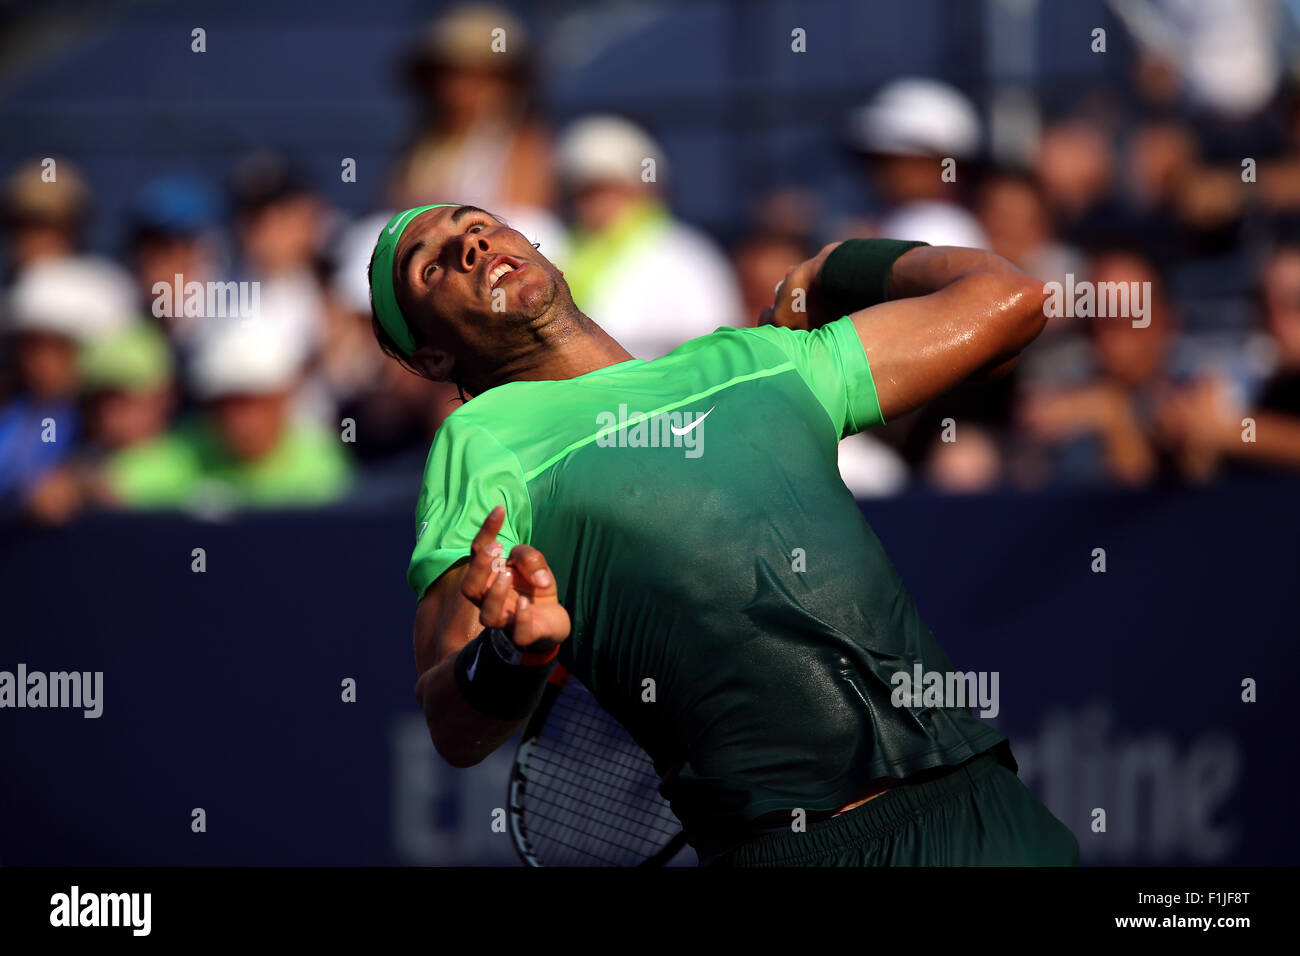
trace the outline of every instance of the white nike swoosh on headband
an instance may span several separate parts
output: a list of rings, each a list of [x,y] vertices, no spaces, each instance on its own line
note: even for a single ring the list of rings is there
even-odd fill
[[[471,665],[467,671],[467,680],[471,682],[474,678],[482,647],[481,642],[476,651],[475,657]]]
[[[691,424],[678,428],[680,427],[669,425],[670,430],[674,435],[683,436],[690,432],[704,420],[714,409],[712,406],[708,411],[698,417]]]
[[[403,221],[410,215],[416,212],[416,210],[411,210],[408,214],[404,214],[402,218],[387,230],[390,235],[394,235],[399,228],[403,227],[404,223]]]

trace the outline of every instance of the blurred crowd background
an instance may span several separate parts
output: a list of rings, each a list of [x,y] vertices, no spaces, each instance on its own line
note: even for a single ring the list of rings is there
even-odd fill
[[[638,357],[653,358],[720,325],[752,325],[788,269],[837,238],[883,236],[991,249],[1043,281],[1150,282],[1150,322],[1057,317],[1006,380],[961,388],[925,409],[841,445],[841,472],[857,495],[889,495],[920,487],[951,493],[1214,481],[1238,471],[1300,469],[1300,4],[1271,0],[1127,0],[864,3],[620,2],[491,5],[394,4],[378,13],[335,2],[261,10],[240,2],[182,15],[167,5],[54,2],[34,13],[4,12],[0,67],[2,261],[0,283],[0,516],[59,525],[88,508],[200,510],[304,506],[369,495],[412,496],[432,435],[457,403],[455,391],[420,380],[381,355],[371,330],[365,270],[375,236],[395,209],[428,202],[474,203],[501,215],[564,270],[578,305]],[[172,301],[178,283],[235,283],[251,312],[217,317]],[[1245,417],[1254,420],[1256,441],[1242,441]]]

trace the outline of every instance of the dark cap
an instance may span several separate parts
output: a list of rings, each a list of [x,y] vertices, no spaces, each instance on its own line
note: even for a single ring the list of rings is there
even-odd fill
[[[147,233],[175,236],[193,236],[214,227],[220,219],[220,201],[218,193],[205,179],[185,174],[174,174],[152,180],[138,190],[131,202],[128,217],[136,234]]]
[[[285,199],[312,194],[308,177],[302,168],[276,152],[257,152],[244,157],[236,167],[231,186],[232,198],[235,209],[240,212],[254,211]]]

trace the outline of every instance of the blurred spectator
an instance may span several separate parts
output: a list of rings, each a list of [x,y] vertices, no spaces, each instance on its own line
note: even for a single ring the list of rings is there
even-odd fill
[[[1124,212],[1113,196],[1116,174],[1114,153],[1107,133],[1098,126],[1080,119],[1071,119],[1050,125],[1044,130],[1039,143],[1035,167],[1036,176],[1041,185],[1058,234],[1068,242],[1078,244],[1113,229],[1113,224],[1124,218]]]
[[[1284,141],[1282,146],[1268,161],[1261,158],[1255,182],[1243,184],[1243,201],[1257,192],[1262,203],[1272,212],[1293,213],[1300,209],[1300,87],[1293,78],[1279,110]],[[1241,167],[1239,161],[1221,172],[1241,178]]]
[[[564,273],[577,304],[636,357],[654,360],[688,340],[740,322],[742,304],[725,256],[706,235],[676,219],[662,200],[661,187],[666,172],[663,150],[642,130],[627,120],[612,116],[592,116],[576,122],[564,132],[558,151],[559,165],[576,220],[572,254]],[[650,168],[647,161],[653,161],[654,180],[642,180]]]
[[[1275,250],[1263,269],[1262,302],[1268,332],[1276,350],[1276,370],[1265,385],[1256,403],[1259,408],[1300,417],[1300,246],[1291,245]]]
[[[157,437],[165,432],[174,402],[172,382],[172,356],[166,340],[153,324],[142,320],[81,346],[77,367],[84,397],[82,406],[84,426],[81,445],[74,456],[43,475],[30,494],[26,508],[29,517],[43,524],[62,524],[74,516],[86,502],[104,501],[105,494],[99,480],[99,469],[106,457]]]
[[[820,223],[824,215],[824,203],[818,193],[810,188],[791,186],[776,189],[760,196],[753,206],[752,215],[753,233],[785,237],[810,250],[810,255],[827,242],[843,237],[838,235],[827,239],[818,239]]]
[[[1043,479],[1076,483],[1102,482],[1140,486],[1155,479],[1165,464],[1155,438],[1157,411],[1176,385],[1169,358],[1175,334],[1174,320],[1154,265],[1138,251],[1108,250],[1094,256],[1089,279],[1097,289],[1114,282],[1149,289],[1149,326],[1135,328],[1131,316],[1098,317],[1088,320],[1092,351],[1091,367],[1080,384],[1040,384],[1027,390],[1021,418],[1030,438],[1039,443],[1039,461],[1025,466],[1019,477],[1032,485]]]
[[[277,319],[290,323],[287,331],[315,347],[321,339],[322,298],[315,276],[315,264],[326,222],[326,210],[322,201],[310,188],[303,173],[277,154],[257,153],[245,158],[237,167],[232,190],[238,258],[238,278],[261,283],[260,300]]]
[[[48,167],[38,158],[22,165],[10,176],[4,187],[2,215],[5,236],[7,273],[11,278],[24,267],[41,260],[71,256],[79,249],[81,232],[89,213],[89,191],[79,169],[68,160],[55,158],[54,167]]]
[[[1129,139],[1125,178],[1135,222],[1125,225],[1131,239],[1138,235],[1148,251],[1167,260],[1229,251],[1240,245],[1239,227],[1246,210],[1248,195],[1239,164],[1219,168],[1204,161],[1204,148],[1194,129],[1187,122],[1165,119],[1140,124]]]
[[[85,442],[87,450],[95,456],[118,452],[160,436],[166,431],[174,400],[173,359],[165,340],[155,326],[142,320],[133,323],[121,331],[89,343],[81,349],[78,365],[85,401]]]
[[[367,270],[376,238],[395,212],[386,210],[365,216],[344,227],[328,249],[332,270],[327,289],[327,307],[322,369],[336,397],[345,400],[357,394],[378,376],[385,365],[392,364],[380,350],[372,330],[370,300]]]
[[[1008,376],[990,383],[969,383],[961,385],[915,412],[887,426],[893,431],[881,433],[898,442],[903,459],[925,487],[939,492],[965,494],[992,490],[1005,483],[1008,477],[1005,463],[1014,379]]]
[[[989,491],[1002,483],[1005,478],[1001,449],[992,432],[981,425],[964,422],[957,426],[954,418],[953,440],[945,442],[941,436],[931,447],[923,476],[927,485],[934,490],[951,494],[969,494]]]
[[[1199,145],[1194,133],[1186,124],[1173,120],[1161,120],[1144,123],[1135,130],[1128,144],[1129,155],[1124,179],[1134,203],[1145,209],[1166,210],[1176,206],[1181,189],[1199,156]]]
[[[232,186],[237,254],[235,280],[258,284],[258,314],[252,321],[282,324],[283,334],[299,342],[307,361],[295,396],[295,410],[328,425],[334,421],[335,403],[326,379],[316,368],[326,335],[326,301],[318,271],[323,236],[327,233],[328,209],[312,189],[304,172],[279,154],[260,152],[245,157],[236,167]],[[216,318],[213,322],[223,324],[229,320]]]
[[[976,205],[977,215],[988,237],[990,251],[1003,256],[1028,274],[1045,282],[1061,280],[1067,273],[1077,270],[1083,261],[1081,255],[1056,239],[1050,212],[1040,185],[1031,172],[1003,169],[990,172],[980,183]]]
[[[8,296],[5,332],[11,339],[9,352],[15,367],[16,392],[0,409],[0,501],[7,512],[23,505],[42,477],[53,468],[70,457],[76,448],[82,426],[77,405],[77,354],[79,345],[111,333],[125,325],[132,310],[131,280],[108,262],[86,258],[65,258],[40,261],[24,270]]]
[[[759,232],[743,237],[732,250],[732,265],[738,280],[742,313],[748,326],[756,324],[760,313],[773,303],[776,287],[794,266],[814,256],[818,252],[790,235],[774,232]]]
[[[350,466],[339,436],[292,415],[291,400],[303,359],[302,344],[290,338],[281,327],[260,323],[245,327],[229,324],[204,339],[192,367],[192,389],[202,402],[201,417],[184,423],[168,435],[119,452],[108,463],[106,478],[109,491],[119,503],[136,508],[188,508],[217,510],[238,506],[301,506],[330,502],[345,493],[350,477]]]
[[[975,161],[981,144],[980,120],[974,107],[961,92],[936,80],[907,77],[888,84],[850,118],[850,141],[869,161],[869,170],[887,208],[878,228],[879,234],[890,238],[925,241],[931,244],[988,248],[988,239],[978,221],[959,203],[960,192],[973,170],[965,164]],[[956,181],[944,181],[944,160],[956,160]]]
[[[1217,0],[1109,0],[1109,5],[1141,45],[1143,60],[1155,60],[1164,70],[1148,65],[1142,74],[1148,78],[1143,87],[1150,99],[1167,102],[1177,89],[1193,107],[1233,120],[1248,117],[1263,108],[1277,88],[1283,68],[1275,40],[1282,20],[1278,0],[1237,0],[1227,3]],[[1165,78],[1176,77],[1180,86],[1171,89]]]
[[[901,456],[887,444],[873,435],[862,433],[842,440],[838,446],[838,469],[846,487],[857,497],[882,497],[898,493],[906,487],[909,473],[907,465]]]
[[[1193,481],[1203,481],[1215,476],[1225,462],[1238,462],[1257,467],[1280,467],[1300,471],[1300,246],[1291,245],[1275,250],[1264,266],[1261,296],[1266,325],[1276,356],[1276,368],[1251,406],[1237,400],[1229,384],[1217,375],[1204,375],[1192,386],[1173,396],[1162,408],[1159,422],[1163,436],[1174,448],[1182,473]]]
[[[187,316],[174,302],[169,310],[159,306],[158,283],[170,289],[175,283],[206,282],[216,279],[220,271],[215,233],[219,224],[221,208],[220,196],[212,186],[200,178],[179,174],[166,176],[147,182],[132,198],[128,211],[129,257],[139,290],[139,300],[145,312],[158,320],[175,346],[184,353],[191,348],[202,327],[202,318]]]
[[[552,207],[555,194],[548,133],[533,111],[531,48],[524,27],[510,12],[489,4],[467,4],[440,15],[429,27],[423,41],[408,63],[407,79],[419,101],[421,126],[400,160],[390,193],[391,204],[399,208],[433,202],[463,202],[507,216],[517,207]]]

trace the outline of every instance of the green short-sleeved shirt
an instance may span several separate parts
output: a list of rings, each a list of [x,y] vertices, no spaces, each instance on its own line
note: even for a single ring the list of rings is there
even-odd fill
[[[716,330],[655,361],[630,360],[570,380],[508,383],[477,396],[448,417],[432,444],[416,513],[417,540],[407,577],[417,595],[469,552],[470,542],[492,506],[506,506],[502,544],[528,543],[544,552],[574,626],[559,658],[652,756],[664,781],[663,788],[694,844],[714,850],[742,838],[752,820],[775,809],[835,810],[856,797],[869,780],[964,761],[1004,738],[965,709],[892,706],[890,677],[899,669],[952,670],[838,473],[838,440],[883,421],[870,370],[853,322],[845,317],[811,333],[774,327]]]

